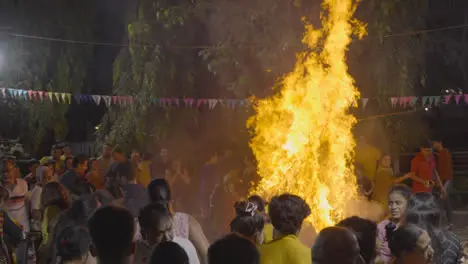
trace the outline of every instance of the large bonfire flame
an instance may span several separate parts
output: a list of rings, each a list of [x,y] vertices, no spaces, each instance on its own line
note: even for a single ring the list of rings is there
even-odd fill
[[[300,54],[294,70],[283,79],[281,92],[274,97],[260,101],[256,108],[257,114],[249,120],[248,126],[253,129],[255,136],[250,143],[258,162],[258,172],[262,178],[254,192],[269,198],[275,195],[287,192],[303,197],[312,208],[312,214],[309,219],[317,230],[332,225],[342,218],[346,204],[351,199],[356,196],[356,181],[353,171],[352,160],[355,143],[351,130],[357,120],[347,112],[359,95],[352,78],[347,72],[346,53],[353,32],[364,36],[365,29],[352,19],[357,4],[352,0],[324,0],[322,16],[322,30],[314,30],[311,26],[307,26],[303,42],[312,49],[321,51]]]

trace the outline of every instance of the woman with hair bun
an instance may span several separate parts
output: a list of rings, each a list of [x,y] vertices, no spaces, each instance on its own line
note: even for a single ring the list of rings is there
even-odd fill
[[[235,232],[240,234],[250,239],[258,245],[263,244],[264,240],[263,230],[264,228],[264,218],[262,214],[258,211],[258,205],[255,203],[244,201],[239,201],[234,204],[235,211],[237,216],[231,221],[230,226],[231,232]]]
[[[91,255],[90,251],[91,239],[87,229],[82,226],[78,226],[72,225],[66,227],[61,231],[57,237],[56,244],[57,255],[58,259],[57,263],[62,264],[73,264],[77,263],[84,264],[93,264],[97,263],[96,259]]]

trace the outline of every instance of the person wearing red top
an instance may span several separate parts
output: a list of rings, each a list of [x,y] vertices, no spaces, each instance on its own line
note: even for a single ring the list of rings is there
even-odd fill
[[[413,181],[412,187],[413,193],[424,192],[431,192],[436,183],[441,189],[441,198],[445,198],[445,191],[442,187],[442,183],[436,171],[436,164],[431,145],[425,145],[420,149],[420,153],[415,156],[411,162],[411,171],[412,173],[410,177]]]

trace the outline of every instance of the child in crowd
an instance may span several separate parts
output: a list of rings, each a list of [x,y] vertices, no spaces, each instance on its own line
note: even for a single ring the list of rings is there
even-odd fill
[[[395,257],[394,261],[391,263],[400,264],[431,264],[434,256],[434,250],[431,245],[431,239],[426,231],[413,224],[406,224],[395,230],[389,229],[387,236],[389,240],[389,245],[391,252]]]
[[[400,221],[407,208],[408,202],[412,194],[411,189],[405,185],[394,185],[389,192],[388,199],[388,205],[390,216],[390,218],[383,221],[379,223],[377,227],[378,231],[377,235],[378,239],[377,244],[378,252],[377,263],[386,264],[391,263],[392,258],[392,254],[389,249],[387,236],[386,229],[390,229],[393,230]]]

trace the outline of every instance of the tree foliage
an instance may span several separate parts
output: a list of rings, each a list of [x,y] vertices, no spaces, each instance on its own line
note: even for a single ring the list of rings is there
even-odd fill
[[[95,25],[96,9],[94,2],[90,0],[78,1],[61,0],[41,1],[33,1],[20,0],[16,1],[3,1],[1,11],[6,19],[2,25],[8,25],[6,32],[0,36],[0,41],[5,48],[3,52],[7,55],[5,67],[0,71],[0,79],[4,87],[73,93],[82,91],[87,74],[88,64],[94,47],[88,45],[74,44],[14,36],[9,33],[21,34],[33,36],[43,36],[61,39],[93,40],[93,30]],[[12,107],[7,110],[8,116],[3,116],[4,119],[15,119],[21,116],[23,122],[10,131],[23,139],[32,150],[37,151],[40,146],[46,138],[51,136],[58,141],[63,140],[67,134],[67,124],[66,115],[69,105],[36,101],[21,100],[11,103]],[[5,136],[12,136],[5,132]],[[23,134],[18,135],[18,131]]]

